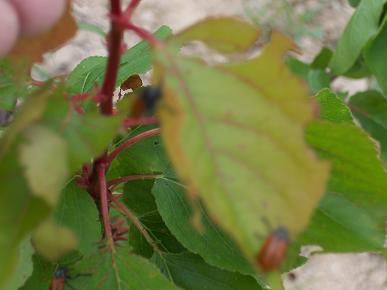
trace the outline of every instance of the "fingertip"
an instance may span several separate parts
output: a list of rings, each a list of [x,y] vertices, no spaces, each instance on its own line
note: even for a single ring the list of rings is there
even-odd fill
[[[6,55],[12,48],[16,42],[19,32],[19,25],[17,12],[9,2],[5,1],[0,1],[0,29],[1,27],[0,36],[0,56]]]
[[[22,35],[29,36],[47,31],[62,15],[64,11],[66,4],[66,0],[27,0],[29,1],[21,0],[9,0],[14,6],[17,10],[20,22],[20,29]]]

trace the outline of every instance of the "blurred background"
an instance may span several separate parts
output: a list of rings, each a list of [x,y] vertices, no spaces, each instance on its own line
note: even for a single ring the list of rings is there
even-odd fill
[[[154,30],[164,24],[169,26],[176,32],[193,23],[208,16],[225,15],[230,15],[244,18],[262,27],[267,35],[274,29],[284,31],[293,38],[304,52],[298,57],[303,60],[312,60],[322,47],[334,47],[337,40],[354,10],[345,0],[184,0],[143,0],[136,13],[134,19],[137,24],[150,30]],[[378,255],[366,253],[362,254],[313,254],[307,264],[284,275],[286,290],[387,290],[387,266],[383,258]],[[85,57],[93,55],[106,55],[106,43],[104,35],[108,30],[107,12],[108,0],[73,0],[73,11],[80,29],[76,37],[64,47],[52,53],[46,54],[44,63],[37,66],[34,72],[36,78],[44,79],[50,76],[64,75],[70,71]],[[352,92],[365,90],[369,85],[369,80],[350,80],[340,77],[333,83],[333,89]],[[128,48],[140,40],[133,34],[127,33],[125,40]],[[310,246],[304,254],[308,255]]]

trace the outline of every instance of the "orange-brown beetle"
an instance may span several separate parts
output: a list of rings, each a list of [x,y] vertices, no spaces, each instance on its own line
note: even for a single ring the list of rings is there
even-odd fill
[[[66,280],[68,277],[67,272],[67,268],[60,266],[55,272],[55,273],[50,286],[50,290],[64,290],[66,282]]]
[[[289,244],[289,235],[287,230],[283,227],[279,227],[271,233],[271,234],[266,240],[257,256],[257,263],[263,272],[268,272],[272,271],[276,269],[280,266],[286,255]]]

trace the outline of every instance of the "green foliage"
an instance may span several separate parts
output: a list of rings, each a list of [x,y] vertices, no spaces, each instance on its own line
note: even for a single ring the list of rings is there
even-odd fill
[[[379,142],[380,146],[379,150],[382,160],[387,163],[387,101],[385,97],[380,93],[376,91],[365,91],[367,92],[358,93],[351,97],[350,101],[351,109],[354,115],[361,125],[373,138]]]
[[[78,94],[92,91],[95,86],[101,84],[104,78],[107,60],[107,57],[92,56],[83,60],[70,74],[66,83],[68,92],[71,94]],[[143,74],[151,69],[152,61],[152,55],[151,46],[144,41],[142,41],[126,51],[122,56],[116,84],[118,86],[122,84],[122,82],[126,80],[128,76],[136,74]],[[170,28],[162,25],[154,34],[158,39],[165,39],[170,36],[172,32]]]
[[[372,251],[387,255],[384,248],[387,199],[387,178],[383,162],[387,162],[387,124],[386,1],[382,0],[349,1],[357,9],[334,50],[323,48],[310,64],[285,55],[297,47],[283,33],[275,32],[257,56],[244,55],[256,44],[261,30],[243,21],[224,17],[205,20],[173,36],[170,28],[163,26],[153,34],[138,30],[144,40],[122,54],[117,79],[111,78],[111,71],[106,71],[107,57],[92,56],[82,61],[65,80],[53,80],[38,88],[30,86],[25,66],[15,64],[6,59],[0,61],[0,109],[13,112],[12,121],[0,133],[0,290],[63,289],[238,289],[281,289],[280,271],[290,270],[304,261],[298,255],[302,244],[318,244],[327,252],[349,252]],[[131,76],[145,74],[153,66],[152,85],[161,87],[162,95],[153,114],[153,108],[147,108],[143,88],[136,89],[113,105],[113,114],[106,116],[105,98],[100,87],[105,82],[116,88]],[[341,75],[353,78],[375,77],[380,89],[358,93],[344,98],[343,93],[331,91],[331,81]],[[180,48],[193,41],[199,41],[227,57],[230,61],[220,64],[208,64],[197,57],[180,55]],[[79,27],[104,35],[102,30],[82,22]],[[276,235],[278,227],[288,233],[289,242]],[[127,120],[153,124],[128,127]],[[84,93],[91,95],[86,100],[76,101]],[[279,259],[262,258],[270,255],[273,250]],[[277,270],[268,275],[268,266]],[[67,286],[54,287],[53,281]],[[144,109],[137,117],[135,109]],[[302,17],[307,22],[312,13]]]
[[[358,58],[361,54],[364,47],[372,37],[374,37],[378,32],[380,16],[382,15],[383,6],[387,2],[384,0],[365,0],[360,2],[360,3],[351,19],[338,43],[330,65],[334,73],[338,74],[342,74],[348,71],[355,63]]]

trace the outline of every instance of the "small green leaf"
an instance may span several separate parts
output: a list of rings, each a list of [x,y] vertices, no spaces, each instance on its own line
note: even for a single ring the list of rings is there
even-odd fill
[[[188,253],[183,253],[181,254],[166,254],[161,256],[156,253],[152,258],[164,274],[166,276],[177,285],[187,290],[200,290],[204,289],[219,290],[239,290],[243,289],[254,290],[263,290],[256,280],[250,276],[243,275],[236,272],[230,272],[216,268],[205,263],[199,256]]]
[[[99,213],[94,201],[86,191],[78,186],[74,182],[70,182],[61,193],[57,208],[55,210],[54,215],[56,223],[59,225],[67,227],[72,230],[77,237],[78,241],[78,246],[77,248],[83,255],[90,254],[102,237],[101,228],[99,221]]]
[[[60,191],[68,176],[67,147],[63,139],[53,132],[43,127],[36,126],[28,129],[29,130],[25,133],[27,141],[20,145],[20,156],[19,154],[20,163],[23,167],[25,175],[29,183],[32,193],[46,200],[49,204],[53,206],[56,204]]]
[[[326,47],[323,47],[318,54],[314,59],[310,65],[311,68],[314,69],[325,70],[328,66],[331,60],[333,55],[333,51],[330,49]]]
[[[341,99],[336,96],[333,92],[328,89],[326,89],[319,92],[316,97],[320,105],[320,119],[338,123],[341,122],[353,123],[353,119],[350,111]]]
[[[83,60],[70,74],[66,83],[68,92],[71,94],[78,94],[91,91],[96,84],[101,84],[103,80],[107,61],[107,57],[93,56]],[[135,74],[141,74],[145,73],[151,69],[152,59],[152,52],[151,47],[146,41],[142,41],[125,52],[122,56],[116,84],[119,85],[128,78],[128,76]],[[161,26],[154,34],[155,37],[159,39],[165,39],[171,35],[171,29],[166,26]]]
[[[135,255],[131,254],[129,248],[124,246],[118,247],[116,253],[110,253],[106,250],[103,250],[99,253],[93,256],[87,257],[80,262],[74,269],[77,273],[90,274],[90,276],[80,277],[72,282],[73,287],[77,289],[88,290],[146,290],[150,289],[167,290],[178,289],[163,276],[157,268],[145,259]]]
[[[374,75],[381,89],[383,90],[384,94],[387,94],[387,56],[386,52],[387,42],[387,16],[383,23],[377,36],[371,41],[367,45],[364,51],[364,57],[365,61],[370,69]]]
[[[386,166],[387,158],[387,99],[380,93],[376,91],[368,91],[359,93],[351,97],[350,102],[351,108],[354,115],[364,129],[376,140],[380,143],[381,156],[384,161]]]
[[[335,74],[342,74],[348,71],[353,66],[360,55],[364,47],[367,43],[378,31],[380,18],[384,5],[387,1],[385,0],[365,0],[360,3],[347,26],[346,27],[344,32],[337,45],[336,51],[334,53],[330,66]]]

